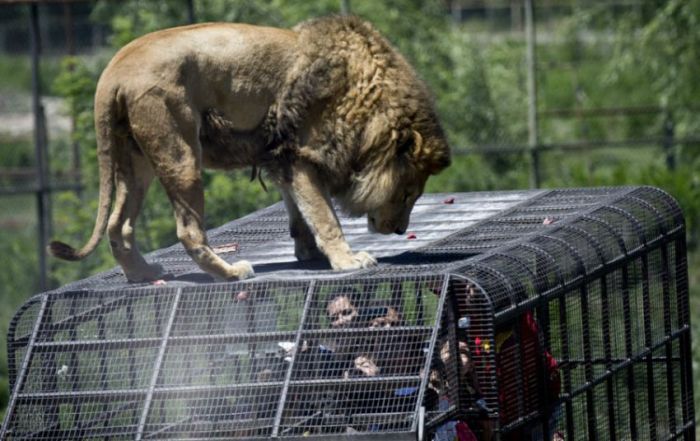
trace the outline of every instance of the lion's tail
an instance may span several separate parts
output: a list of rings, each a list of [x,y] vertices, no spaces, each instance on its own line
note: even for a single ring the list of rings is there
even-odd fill
[[[92,253],[99,243],[105,232],[112,204],[112,196],[114,189],[114,175],[113,154],[117,146],[114,130],[117,119],[117,93],[115,89],[107,93],[100,93],[99,84],[95,102],[95,122],[97,146],[97,153],[99,172],[99,198],[96,219],[92,235],[84,246],[78,250],[67,244],[59,241],[52,241],[48,247],[49,253],[56,257],[64,260],[75,261],[80,260]]]

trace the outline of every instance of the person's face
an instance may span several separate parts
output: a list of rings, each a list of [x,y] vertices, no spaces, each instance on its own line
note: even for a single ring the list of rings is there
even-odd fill
[[[466,342],[462,341],[458,342],[459,368],[462,375],[469,373],[471,370],[471,366],[469,350]],[[440,354],[441,359],[443,363],[447,365],[450,361],[451,357],[450,350],[450,346],[448,342],[445,342],[441,349]]]
[[[462,341],[459,341],[458,346],[460,365],[461,371],[465,374],[470,372],[472,367],[471,365],[470,358],[469,350],[466,342]]]
[[[327,314],[333,328],[341,328],[350,326],[356,320],[358,313],[355,307],[346,296],[339,296],[332,300],[327,307]]]

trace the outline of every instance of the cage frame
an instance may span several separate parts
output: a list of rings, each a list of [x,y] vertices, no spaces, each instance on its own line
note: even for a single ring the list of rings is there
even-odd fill
[[[328,278],[303,272],[288,279],[289,283],[309,284],[299,328],[294,336],[298,346],[315,283],[378,279],[392,280],[412,277],[400,272],[387,276],[388,271],[421,259],[429,264],[413,266],[417,274],[442,278],[438,323],[433,330],[425,370],[429,371],[433,362],[438,330],[445,323],[455,333],[457,321],[466,314],[457,290],[471,285],[480,298],[478,317],[484,321],[485,340],[496,343],[497,331],[530,311],[543,329],[537,331],[538,356],[534,364],[540,368],[536,384],[539,408],[511,422],[500,422],[498,396],[502,386],[496,375],[487,386],[490,412],[485,418],[495,424],[497,433],[505,436],[524,427],[539,425],[544,440],[551,437],[549,421],[557,407],[567,435],[576,434],[581,428],[573,402],[581,396],[586,413],[584,430],[591,439],[597,439],[595,388],[603,385],[608,402],[606,413],[608,439],[620,439],[616,428],[619,410],[612,404],[616,397],[617,376],[623,374],[630,399],[627,425],[633,438],[658,431],[659,420],[668,422],[671,435],[663,439],[695,440],[686,246],[684,220],[679,205],[663,191],[649,187],[625,187],[610,189],[545,190],[521,193],[522,198],[490,215],[417,248],[402,252],[403,259],[384,267],[346,274],[335,274]],[[33,351],[28,349],[18,366],[15,350],[23,344],[32,349],[43,331],[40,327],[52,296],[99,296],[100,291],[88,283],[41,294],[24,304],[13,318],[8,335],[8,356],[12,393],[0,439],[5,439]],[[605,372],[597,374],[591,332],[589,295],[599,296],[601,305],[609,305],[614,294],[620,295],[625,319],[633,312],[629,293],[637,288],[641,291],[642,328],[636,328],[627,320],[623,326],[625,353],[614,358],[610,310],[601,306]],[[656,405],[645,405],[649,416],[647,429],[638,427],[635,395],[636,367],[644,369],[645,383],[656,385],[654,368],[666,359],[668,363],[663,380],[666,400],[673,403],[665,420],[656,414]],[[456,412],[445,412],[430,422],[417,417],[407,433],[332,434],[333,439],[416,439],[451,419],[476,415],[465,390],[458,379]],[[561,395],[554,397],[547,390],[544,352],[553,349],[553,333],[563,334],[559,356],[564,370],[575,365],[584,365],[584,384],[575,385],[571,373],[562,374]],[[582,359],[571,358],[567,325],[567,298],[579,297],[582,322]],[[663,315],[661,340],[656,340],[650,292],[650,264],[655,265],[656,252],[661,263],[660,281]],[[39,300],[39,312],[30,333],[15,338],[20,317]],[[278,438],[283,403],[291,381],[295,355],[286,374],[272,433]],[[175,290],[168,330],[181,296],[188,286],[132,288],[124,292]],[[511,326],[519,353],[516,364],[520,373],[525,373],[525,355],[518,326]],[[552,202],[558,199],[575,201],[577,197],[588,198],[586,204],[559,207]],[[422,377],[415,414],[420,417],[427,376]],[[650,386],[646,391],[647,403],[655,403],[663,393]],[[475,235],[468,251],[453,244]],[[497,239],[506,229],[501,224],[511,227],[515,231],[508,240]],[[483,246],[481,236],[502,240],[494,246]],[[497,366],[494,350],[480,362]],[[146,400],[150,404],[158,375],[156,370]],[[555,214],[553,223],[540,222],[549,209]],[[138,440],[143,437],[146,412],[139,421]],[[551,329],[550,314],[559,316],[558,329]],[[247,217],[251,219],[269,214],[274,206]],[[172,254],[172,247],[152,253],[157,257]],[[456,337],[451,339],[453,354],[459,354]],[[163,338],[158,357],[162,358],[168,338]],[[100,345],[100,341],[82,343],[86,347]],[[639,348],[632,345],[637,338],[644,340]],[[431,196],[436,205],[444,195]],[[241,225],[246,218],[222,228]],[[614,286],[620,274],[622,287]],[[517,405],[525,409],[522,396]],[[558,301],[558,312],[551,306]],[[64,343],[54,347],[71,347]],[[519,386],[527,386],[521,378]],[[632,333],[641,329],[641,336]]]

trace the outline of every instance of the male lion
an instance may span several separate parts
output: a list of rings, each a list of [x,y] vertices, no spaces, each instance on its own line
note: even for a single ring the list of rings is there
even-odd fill
[[[404,234],[414,204],[429,176],[450,165],[449,149],[435,113],[430,93],[406,61],[372,26],[354,17],[334,17],[307,21],[290,30],[239,24],[209,23],[167,29],[146,35],[123,47],[109,63],[98,82],[95,99],[95,119],[100,177],[99,205],[94,232],[80,251],[60,242],[51,242],[50,253],[66,260],[80,260],[92,252],[107,229],[112,251],[130,281],[146,281],[161,277],[162,267],[147,263],[137,249],[133,229],[153,174],[160,180],[174,208],[178,237],[189,254],[204,271],[222,279],[242,279],[254,273],[248,261],[229,264],[214,253],[205,236],[202,166],[227,169],[251,166],[264,169],[280,189],[287,208],[296,257],[301,261],[325,254],[334,270],[361,268],[376,264],[376,260],[366,252],[353,253],[346,242],[330,201],[333,196],[350,215],[367,214],[371,232]]]

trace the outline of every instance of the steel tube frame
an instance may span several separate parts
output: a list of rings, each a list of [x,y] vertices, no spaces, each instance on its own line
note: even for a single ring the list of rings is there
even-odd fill
[[[30,344],[24,357],[16,380],[12,392],[3,424],[0,428],[0,439],[4,439],[8,428],[9,423],[12,419],[12,415],[16,408],[16,402],[19,396],[19,392],[22,388],[26,379],[26,373],[33,355],[32,344],[37,338],[43,325],[44,315],[47,309],[49,302],[49,295],[43,294],[40,309],[35,322],[30,339]]]
[[[144,432],[152,401],[157,382],[161,372],[161,366],[165,353],[174,321],[177,313],[182,291],[181,287],[175,295],[172,304],[166,327],[163,332],[163,338],[154,365],[153,373],[145,400],[144,408],[139,422],[136,437],[136,441],[140,441],[143,437]]]

